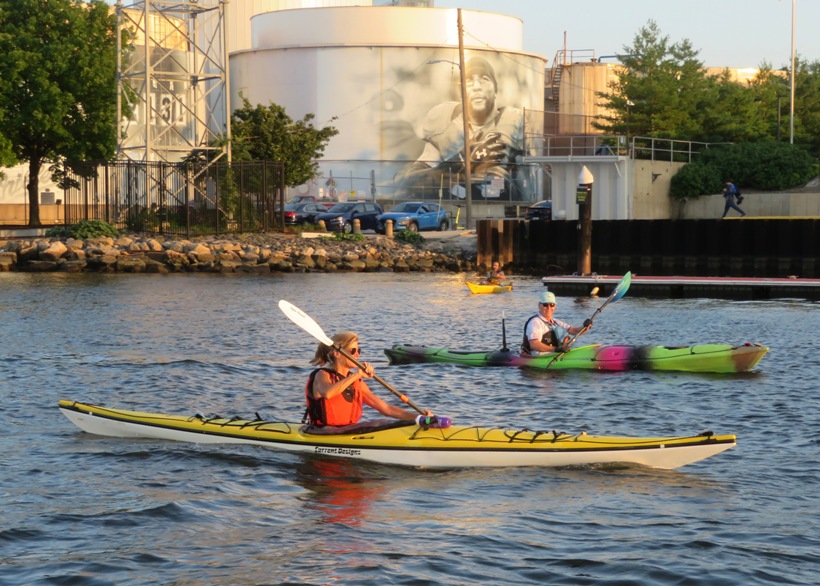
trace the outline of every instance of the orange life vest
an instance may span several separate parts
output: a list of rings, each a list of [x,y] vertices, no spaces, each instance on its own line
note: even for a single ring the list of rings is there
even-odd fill
[[[334,383],[345,378],[339,373],[330,369],[320,368],[311,372],[305,388],[306,396],[307,414],[311,424],[318,427],[327,426],[343,426],[357,423],[361,419],[363,398],[362,391],[363,381],[357,380],[349,386],[341,393],[330,399],[315,398],[312,391],[315,377],[320,370],[328,373]]]

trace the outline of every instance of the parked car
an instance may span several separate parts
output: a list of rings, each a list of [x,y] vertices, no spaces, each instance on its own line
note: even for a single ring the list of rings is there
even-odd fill
[[[298,195],[300,196],[295,196],[286,202],[287,205],[293,205],[303,203],[316,203],[317,199],[315,196],[309,195]]]
[[[377,226],[377,218],[382,212],[381,207],[377,204],[369,202],[348,202],[336,204],[324,213],[317,214],[315,221],[323,220],[327,230],[337,232],[352,233],[353,229],[353,221],[357,218],[360,222],[361,230],[376,230]]]
[[[404,202],[379,216],[376,231],[380,233],[385,233],[385,223],[388,219],[393,221],[393,226],[395,231],[406,230],[417,232],[423,230],[447,230],[454,225],[452,215],[437,203],[431,202]]]
[[[524,220],[544,221],[552,221],[552,204],[551,200],[545,200],[536,203],[528,207],[525,213]]]
[[[284,221],[286,225],[299,225],[311,223],[316,223],[316,215],[327,212],[328,208],[324,205],[313,203],[297,203],[295,204],[287,204],[284,209]]]

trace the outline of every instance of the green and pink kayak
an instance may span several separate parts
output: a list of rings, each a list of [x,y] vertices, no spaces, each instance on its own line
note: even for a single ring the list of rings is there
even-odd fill
[[[567,352],[534,356],[524,355],[512,350],[482,351],[460,351],[442,347],[396,345],[384,351],[392,365],[422,363],[450,363],[481,367],[510,366],[549,370],[581,369],[585,370],[616,371],[640,370],[647,371],[674,371],[708,373],[739,373],[751,371],[770,349],[754,342],[735,346],[728,344],[702,344],[687,346],[676,346],[590,345],[573,348]]]

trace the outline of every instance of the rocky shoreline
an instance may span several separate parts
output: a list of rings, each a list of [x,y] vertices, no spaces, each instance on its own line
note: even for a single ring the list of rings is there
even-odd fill
[[[176,273],[183,272],[235,273],[307,272],[460,272],[476,270],[476,253],[475,234],[460,234],[451,238],[433,237],[416,246],[384,236],[367,235],[364,240],[338,240],[330,236],[265,233],[210,236],[189,240],[169,239],[154,235],[129,234],[113,238],[109,237],[82,239],[41,238],[0,240],[0,272],[14,271],[27,272]]]

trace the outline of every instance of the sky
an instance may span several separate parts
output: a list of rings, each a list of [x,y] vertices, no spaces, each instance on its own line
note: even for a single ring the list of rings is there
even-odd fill
[[[656,22],[661,32],[673,43],[688,39],[706,67],[755,68],[766,62],[776,69],[790,65],[792,36],[792,0],[504,0],[435,0],[435,8],[458,8],[507,14],[522,19],[524,33],[523,50],[545,56],[551,64],[557,52],[564,48],[564,32],[567,50],[593,50],[596,57],[620,54],[625,46],[630,46],[636,34],[650,19]],[[795,0],[795,54],[806,61],[820,61],[820,36],[815,32],[820,23],[820,0]]]

